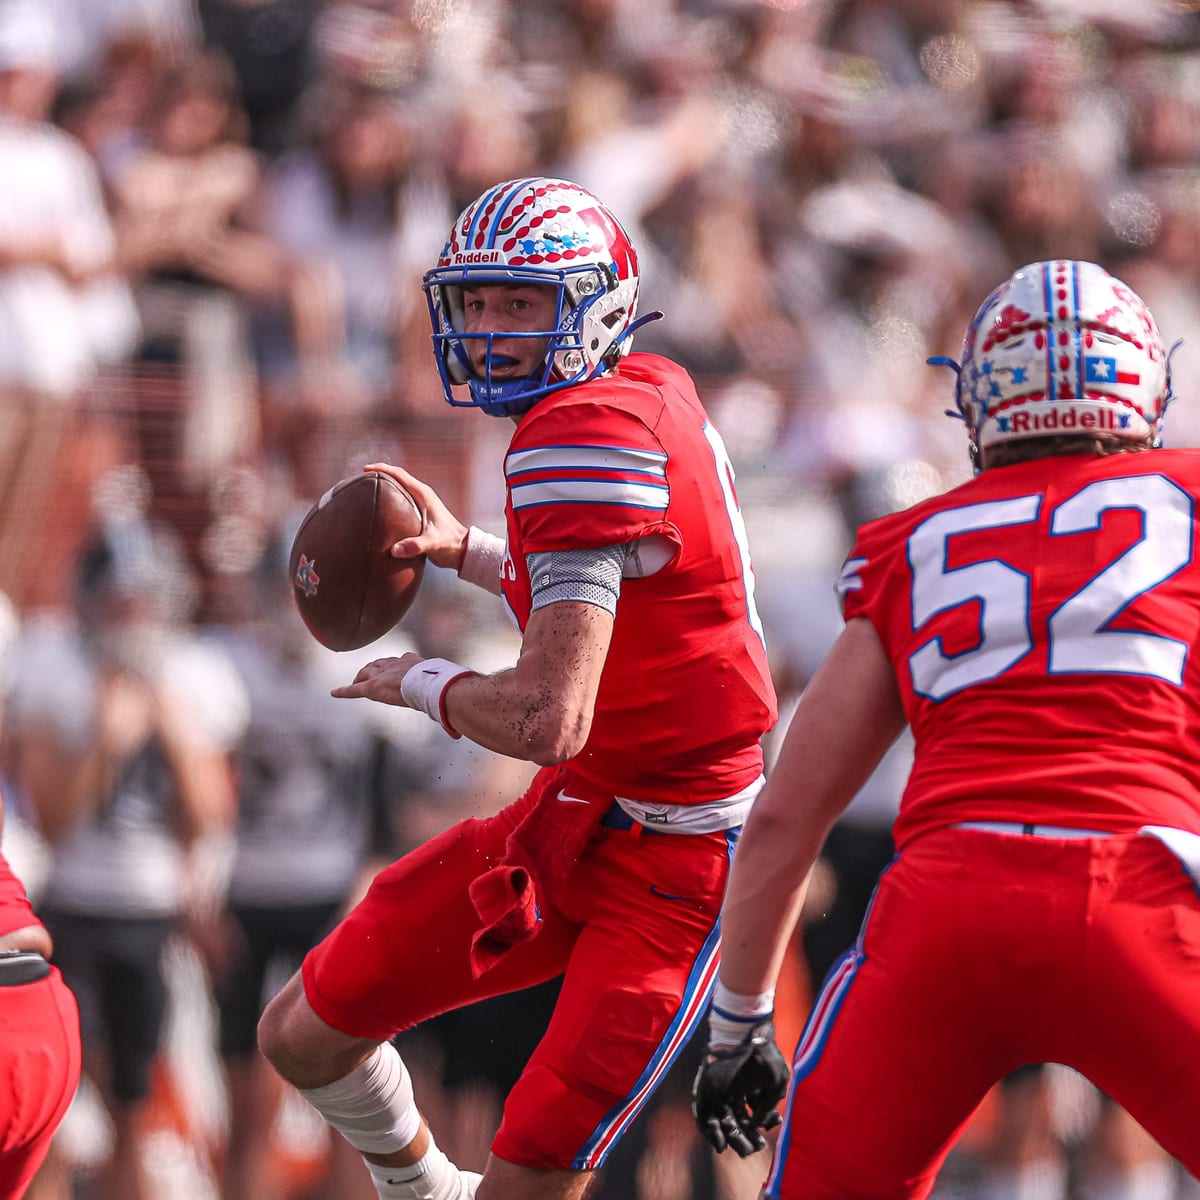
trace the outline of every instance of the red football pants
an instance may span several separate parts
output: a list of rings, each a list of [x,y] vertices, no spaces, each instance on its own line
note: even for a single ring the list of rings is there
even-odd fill
[[[528,1167],[586,1170],[600,1165],[667,1072],[703,1015],[715,977],[718,954],[717,920],[735,838],[732,834],[668,835],[640,830],[601,829],[573,870],[567,886],[543,915],[539,934],[516,946],[478,979],[469,970],[470,939],[481,923],[467,894],[470,881],[501,859],[508,833],[546,789],[556,792],[564,782],[557,772],[541,772],[529,794],[493,818],[463,822],[381,871],[364,899],[332,934],[306,957],[303,970],[308,1003],[327,1024],[352,1035],[382,1040],[444,1011],[564,975],[560,996],[549,1027],[507,1100],[493,1151],[507,1161]]]
[[[1200,1169],[1200,897],[1180,862],[1156,838],[1131,836],[1066,840],[948,829],[915,840],[883,874],[855,949],[831,969],[798,1044],[786,1118],[765,1196],[778,1200],[924,1200],[950,1147],[993,1084],[1023,1063],[1056,1062],[1075,1068],[1119,1103],[1195,1175]]]
[[[45,1157],[53,1135],[75,1095],[81,1073],[81,1051],[78,1008],[73,994],[65,985],[57,969],[52,967],[50,975],[40,981],[0,988],[0,1077],[5,1081],[0,1090],[0,1200],[14,1200],[22,1196]]]

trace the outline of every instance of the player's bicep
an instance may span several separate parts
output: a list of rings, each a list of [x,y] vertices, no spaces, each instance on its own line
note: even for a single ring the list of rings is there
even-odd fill
[[[641,579],[649,577],[665,567],[678,553],[678,543],[664,535],[653,534],[627,543],[553,551],[530,552],[525,556],[531,591],[531,607],[534,612],[548,604],[577,600],[599,606],[615,616],[623,579]]]
[[[574,703],[594,700],[612,637],[613,617],[605,608],[583,601],[574,600],[549,604],[533,612],[527,625],[518,662],[518,671],[528,683],[536,680],[539,686],[562,695],[575,697]]]
[[[565,601],[547,605],[530,615],[513,679],[516,703],[522,714],[522,740],[537,762],[563,761],[580,751],[590,731],[601,676],[612,637],[613,618],[605,609],[582,601]]]

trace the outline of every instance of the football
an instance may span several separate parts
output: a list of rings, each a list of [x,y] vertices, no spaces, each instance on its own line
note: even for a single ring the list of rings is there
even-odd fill
[[[398,559],[390,556],[391,545],[421,532],[424,516],[413,497],[394,478],[379,472],[365,472],[336,482],[311,508],[301,522],[292,544],[289,566],[293,595],[303,622],[319,643],[338,652],[361,648],[381,638],[405,615],[417,594],[424,571],[425,557]]]

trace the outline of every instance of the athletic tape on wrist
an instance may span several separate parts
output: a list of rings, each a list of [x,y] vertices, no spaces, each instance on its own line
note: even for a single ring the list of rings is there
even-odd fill
[[[760,994],[742,994],[731,991],[718,979],[715,986],[712,1001],[712,1008],[722,1014],[733,1019],[753,1022],[770,1016],[774,1009],[775,991],[774,987]]]
[[[505,541],[474,526],[469,526],[463,558],[457,573],[460,578],[493,594],[501,594],[500,576],[505,552]]]
[[[739,1045],[754,1026],[771,1018],[774,1010],[774,989],[758,994],[750,995],[734,993],[718,981],[708,1016],[708,1048],[714,1050],[727,1050]]]
[[[441,658],[419,660],[401,679],[401,691],[404,701],[409,707],[423,712],[438,723],[454,738],[460,738],[461,734],[449,723],[445,707],[445,694],[450,685],[459,679],[478,674],[472,669]]]

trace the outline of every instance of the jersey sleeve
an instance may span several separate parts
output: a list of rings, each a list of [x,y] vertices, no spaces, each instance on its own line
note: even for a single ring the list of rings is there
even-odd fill
[[[649,427],[635,415],[610,404],[594,403],[554,407],[544,412],[534,411],[521,426],[505,461],[506,482],[524,553],[614,546],[668,530],[667,516],[671,501],[667,452]]]
[[[867,523],[859,529],[856,541],[844,562],[835,586],[845,620],[861,617],[869,618],[880,633],[884,632],[879,610],[887,583],[893,572],[888,568],[891,560],[890,543],[894,540],[886,535],[893,523],[885,520]]]

